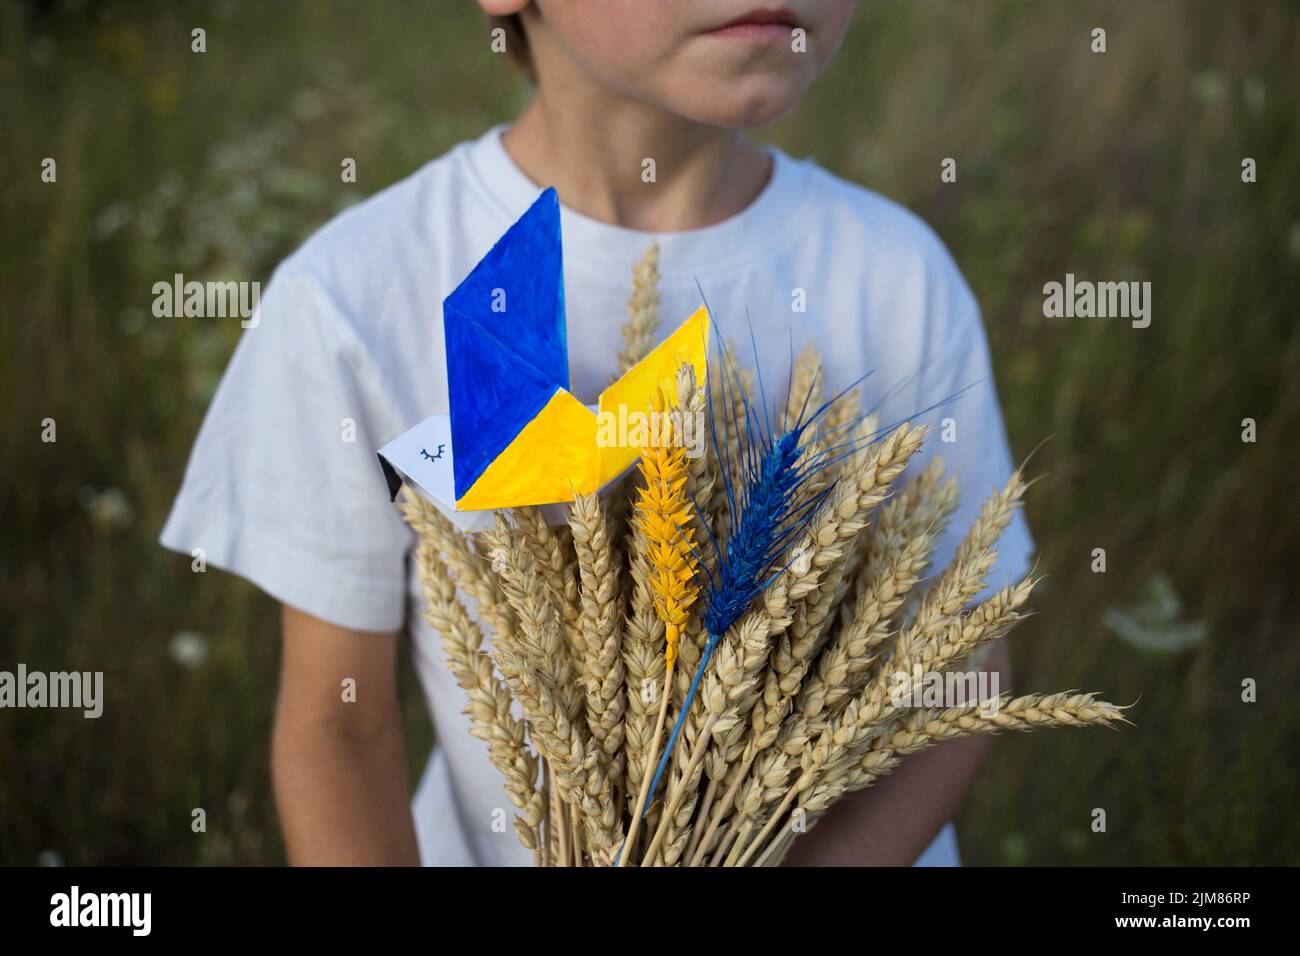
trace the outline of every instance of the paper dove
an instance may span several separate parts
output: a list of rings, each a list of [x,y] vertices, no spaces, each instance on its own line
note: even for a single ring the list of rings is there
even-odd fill
[[[662,383],[674,388],[677,370],[683,362],[693,364],[698,381],[705,381],[710,321],[702,305],[653,351],[600,394],[596,408],[585,406],[569,391],[569,381],[558,196],[553,188],[545,190],[443,303],[450,414],[435,414],[383,446],[378,452],[392,498],[406,481],[451,511],[462,512],[573,501],[575,495],[595,492],[635,463],[641,449],[634,429],[623,443],[598,442],[600,416],[647,412],[654,390]]]

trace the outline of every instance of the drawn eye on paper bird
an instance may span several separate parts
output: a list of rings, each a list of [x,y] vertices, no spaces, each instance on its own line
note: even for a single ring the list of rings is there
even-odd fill
[[[382,447],[378,453],[393,498],[406,481],[452,511],[464,512],[569,502],[577,495],[596,492],[635,464],[642,446],[634,440],[613,444],[598,440],[600,416],[647,410],[658,387],[674,388],[677,368],[691,363],[699,380],[706,380],[710,322],[703,304],[654,349],[601,393],[594,408],[583,404],[570,392],[559,205],[556,191],[548,188],[506,232],[443,303],[449,413],[433,415]],[[435,463],[420,451],[446,444],[451,450]]]

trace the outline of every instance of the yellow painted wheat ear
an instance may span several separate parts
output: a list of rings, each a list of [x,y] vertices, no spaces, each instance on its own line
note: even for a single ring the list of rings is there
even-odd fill
[[[661,387],[654,395],[652,408],[662,425],[643,450],[639,465],[645,482],[636,505],[637,526],[647,540],[651,575],[648,583],[654,598],[657,613],[665,625],[666,637],[665,660],[670,671],[676,661],[678,640],[698,594],[696,578],[698,567],[692,528],[693,508],[686,491],[687,475],[685,450],[676,440],[669,412],[675,407]]]
[[[665,626],[665,675],[652,743],[637,801],[638,812],[633,820],[624,849],[632,847],[650,796],[649,792],[665,722],[680,636],[698,596],[698,563],[693,532],[694,509],[686,489],[687,471],[685,450],[672,430],[677,402],[661,385],[652,398],[651,426],[639,460],[643,483],[635,507],[635,524],[645,540],[649,568],[648,585],[653,596],[656,612]],[[618,865],[625,865],[628,853],[620,853]]]

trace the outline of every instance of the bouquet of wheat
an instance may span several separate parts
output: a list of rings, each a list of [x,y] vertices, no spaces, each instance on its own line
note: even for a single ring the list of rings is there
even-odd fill
[[[921,447],[926,430],[908,421],[886,429],[859,411],[855,392],[831,400],[822,394],[819,357],[809,349],[794,363],[784,409],[768,410],[729,349],[716,376],[699,383],[689,365],[661,388],[651,409],[681,429],[685,414],[708,417],[706,452],[692,458],[673,440],[645,444],[638,467],[606,496],[579,496],[568,510],[567,527],[553,528],[536,507],[496,514],[494,530],[464,535],[431,503],[407,490],[401,508],[418,536],[417,558],[430,622],[441,634],[450,667],[468,695],[473,734],[485,741],[514,807],[516,833],[540,866],[778,865],[794,840],[842,796],[869,786],[910,754],[962,735],[1122,721],[1121,709],[1090,694],[1029,695],[926,708],[899,705],[901,687],[969,661],[1018,622],[1035,581],[1028,577],[971,607],[995,559],[995,544],[1027,489],[1019,471],[986,502],[946,568],[930,574],[926,558],[956,504],[956,484],[936,461],[905,483],[902,473]],[[635,272],[621,367],[628,369],[649,349],[658,320],[657,261],[653,247]]]

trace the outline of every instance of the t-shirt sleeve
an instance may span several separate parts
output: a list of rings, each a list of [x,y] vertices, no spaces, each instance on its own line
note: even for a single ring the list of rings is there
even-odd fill
[[[412,537],[391,504],[375,453],[392,418],[384,404],[372,366],[339,305],[312,273],[285,267],[275,275],[241,338],[200,429],[179,493],[160,537],[164,546],[190,555],[200,548],[206,563],[241,575],[280,601],[344,628],[388,632],[402,626],[405,606],[405,558]]]
[[[1013,467],[982,320],[975,298],[953,265],[951,279],[931,291],[931,307],[939,313],[931,317],[931,337],[919,386],[921,407],[945,403],[921,418],[932,427],[917,469],[936,456],[943,460],[948,474],[957,477],[960,497],[957,509],[936,545],[932,572],[945,568],[988,497],[1007,483]],[[1022,578],[1030,570],[1035,546],[1022,508],[1017,508],[997,544],[997,561],[986,578],[986,588],[977,599],[983,600],[995,590]]]

